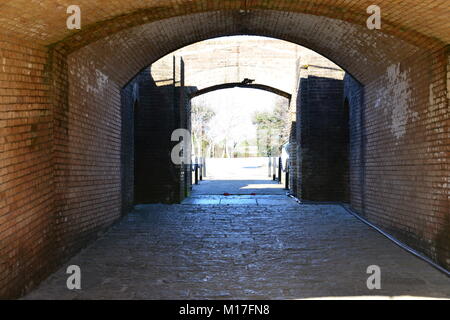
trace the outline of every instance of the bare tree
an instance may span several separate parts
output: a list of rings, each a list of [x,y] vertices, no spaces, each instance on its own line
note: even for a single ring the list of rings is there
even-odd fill
[[[206,133],[209,129],[209,124],[211,120],[214,116],[215,112],[209,108],[203,105],[193,105],[192,108],[191,120],[192,134],[194,153],[199,156],[204,156],[204,146],[205,142],[208,143],[208,141],[206,138]]]

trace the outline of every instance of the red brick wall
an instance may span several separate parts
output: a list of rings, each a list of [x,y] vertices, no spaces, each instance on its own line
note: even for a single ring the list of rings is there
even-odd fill
[[[19,295],[43,279],[48,273],[49,257],[53,252],[55,240],[55,211],[53,195],[54,187],[54,172],[52,164],[52,110],[50,98],[50,85],[47,70],[48,50],[36,44],[0,35],[0,297]]]
[[[120,181],[121,141],[121,111],[120,88],[109,73],[98,66],[88,50],[81,50],[67,57],[67,80],[70,85],[59,92],[63,91],[67,88],[67,102],[57,117],[56,131],[60,134],[56,141],[59,152],[56,155],[58,189],[60,196],[57,203],[60,210],[58,218],[58,230],[62,257],[67,256],[79,249],[98,231],[109,225],[121,215],[121,185]]]
[[[124,211],[122,195],[122,166],[124,148],[121,137],[124,133],[122,126],[121,86],[117,82],[116,68],[102,64],[102,57],[96,57],[88,47],[67,56],[63,46],[58,46],[49,50],[24,42],[16,42],[12,39],[7,39],[9,43],[3,42],[0,58],[6,63],[0,77],[2,85],[0,129],[1,134],[0,201],[0,297],[16,297],[33,287],[63,262],[96,237],[121,216]],[[165,149],[150,154],[163,155],[169,162],[171,146],[170,139],[175,114],[183,116],[182,110],[175,110],[173,105],[174,91],[170,89],[167,95],[171,103],[161,105],[161,101],[142,91],[141,102],[149,107],[149,118],[155,124],[169,124],[163,136],[151,137],[155,141],[162,141]],[[162,188],[163,194],[172,193],[172,201],[179,200],[184,192],[180,181],[175,181]],[[181,173],[175,170],[171,174],[172,179],[180,178]],[[153,190],[161,189],[161,183],[156,183]],[[160,163],[152,168],[162,171]],[[178,88],[180,104],[182,96]]]

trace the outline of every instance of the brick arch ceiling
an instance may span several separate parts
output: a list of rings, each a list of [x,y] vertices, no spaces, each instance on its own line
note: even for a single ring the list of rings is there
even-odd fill
[[[307,47],[323,55],[336,63],[363,83],[368,82],[384,72],[388,66],[397,63],[423,49],[410,43],[379,31],[368,30],[366,26],[315,15],[268,10],[254,10],[243,16],[235,11],[217,11],[180,16],[128,28],[110,35],[83,47],[75,51],[90,58],[98,70],[110,70],[110,66],[115,66],[114,71],[105,72],[119,85],[124,85],[141,69],[169,53],[189,44],[218,36],[244,34],[267,36],[285,40]],[[73,39],[69,39],[59,45],[70,51]]]
[[[443,47],[450,42],[449,21],[450,8],[447,0],[414,0],[402,1],[380,0],[376,3],[382,8],[383,26],[381,31],[368,30],[365,25],[368,15],[365,9],[374,3],[370,0],[343,1],[339,0],[292,1],[238,0],[210,1],[206,0],[160,0],[106,1],[80,0],[76,3],[81,7],[83,27],[81,31],[67,30],[66,25],[66,8],[74,3],[69,0],[9,0],[0,5],[0,22],[3,28],[0,32],[11,37],[15,36],[47,46],[55,45],[64,47],[64,52],[69,53],[93,44],[104,49],[102,59],[109,62],[132,60],[138,65],[129,64],[128,71],[116,75],[117,83],[124,84],[142,67],[183,46],[202,40],[223,35],[242,34],[264,35],[287,40],[315,50],[338,64],[364,83],[393,63],[397,62],[421,49],[429,50]],[[142,53],[141,57],[135,56]]]
[[[225,10],[273,10],[302,13],[332,18],[357,24],[364,25],[367,18],[366,8],[374,3],[372,0],[354,0],[350,1],[336,0],[299,0],[295,1],[273,0],[223,0],[219,1],[201,0],[140,0],[126,1],[112,0],[108,1],[92,0],[77,0],[76,4],[82,8],[83,25],[88,27],[85,32],[90,34],[93,29],[97,35],[86,37],[86,41],[101,37],[105,34],[131,26],[176,16],[210,11]],[[384,32],[395,35],[402,39],[422,42],[424,38],[433,39],[446,44],[450,41],[448,16],[450,11],[448,0],[407,0],[401,1],[379,0],[375,3],[382,8]],[[0,22],[4,32],[14,34],[20,34],[23,38],[39,40],[43,44],[52,44],[72,35],[74,31],[67,30],[64,26],[66,21],[66,8],[75,2],[68,0],[4,0],[0,7]],[[105,24],[108,28],[101,30]]]

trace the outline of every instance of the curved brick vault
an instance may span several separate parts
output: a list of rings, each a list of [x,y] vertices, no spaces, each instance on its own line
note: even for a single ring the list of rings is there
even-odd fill
[[[387,67],[425,50],[436,50],[431,42],[425,42],[421,47],[381,32],[368,30],[365,25],[357,25],[335,19],[303,14],[255,10],[243,16],[233,11],[218,11],[201,13],[161,20],[154,23],[145,24],[119,31],[81,48],[72,48],[70,44],[80,44],[74,39],[68,39],[56,45],[57,50],[71,52],[73,56],[88,55],[97,70],[106,70],[114,66],[114,70],[108,70],[109,77],[119,85],[124,85],[144,66],[149,65],[163,56],[186,45],[210,38],[226,35],[246,34],[268,36],[289,41],[309,48],[325,56],[343,68],[364,84],[369,82],[385,71]],[[121,62],[127,61],[126,65]],[[209,29],[204,27],[210,25]]]
[[[121,89],[142,69],[165,55],[186,45],[217,36],[244,34],[269,36],[305,46],[327,57],[347,71],[364,86],[358,93],[347,97],[351,103],[360,103],[362,110],[359,144],[365,156],[360,163],[364,177],[360,179],[362,199],[352,203],[360,213],[449,269],[450,264],[449,151],[449,72],[450,10],[447,0],[376,1],[382,9],[383,23],[381,32],[366,29],[366,8],[373,3],[365,0],[267,1],[147,1],[102,1],[80,0],[83,27],[80,32],[65,29],[67,1],[50,1],[9,0],[0,5],[0,178],[0,297],[15,297],[29,290],[121,215],[120,155],[121,145]]]
[[[172,81],[173,65],[173,58],[178,59],[182,58],[184,65],[184,85],[188,87],[194,87],[202,92],[192,94],[196,95],[213,90],[218,90],[222,87],[239,85],[245,78],[253,80],[267,90],[286,97],[290,96],[298,82],[296,65],[300,63],[305,65],[321,56],[313,51],[293,43],[265,37],[237,36],[235,37],[222,37],[199,42],[185,47],[167,55],[151,65],[151,75],[157,86],[166,85]],[[330,67],[339,68],[339,67],[330,63]]]

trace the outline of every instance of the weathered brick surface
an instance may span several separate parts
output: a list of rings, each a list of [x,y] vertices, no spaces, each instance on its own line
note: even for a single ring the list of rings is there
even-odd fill
[[[287,2],[280,0],[267,1],[263,0],[254,0],[250,2],[243,0],[228,0],[213,2],[206,0],[185,0],[177,1],[169,0],[149,1],[145,0],[125,1],[99,1],[81,0],[77,2],[82,9],[84,30],[79,32],[66,29],[66,6],[59,4],[32,2],[25,0],[13,0],[4,4],[2,8],[1,20],[4,31],[24,38],[35,40],[45,44],[53,43],[77,33],[77,41],[73,41],[71,45],[76,48],[122,29],[125,25],[129,27],[167,18],[190,14],[223,10],[234,14],[236,20],[243,15],[241,10],[249,10],[254,16],[257,11],[273,11],[288,20],[291,13],[302,13],[314,16],[330,18],[351,23],[357,25],[365,26],[367,17],[366,8],[374,3],[370,0],[343,1],[339,0],[323,0]],[[418,44],[431,43],[436,40],[447,43],[450,39],[448,32],[450,25],[448,18],[449,9],[447,0],[430,0],[424,1],[412,0],[407,3],[388,0],[380,0],[376,2],[383,10],[383,32]],[[218,26],[209,21],[212,29]],[[185,29],[196,33],[199,29]],[[258,25],[265,25],[262,20]]]
[[[49,263],[46,258],[52,255],[55,239],[54,219],[55,211],[53,194],[54,188],[54,178],[52,162],[52,108],[50,97],[50,84],[47,79],[46,66],[49,57],[47,49],[31,42],[23,41],[6,36],[0,36],[0,191],[0,297],[22,294],[26,288],[40,281],[48,274],[47,268]]]
[[[111,225],[121,214],[121,145],[120,88],[113,79],[98,69],[98,65],[89,58],[89,50],[81,50],[68,56],[60,55],[53,60],[53,83],[57,78],[60,84],[53,87],[53,99],[55,111],[54,126],[54,163],[56,184],[55,191],[57,247],[53,256],[44,258],[53,261],[67,258],[97,236],[98,232]]]
[[[364,83],[383,73],[386,66],[413,55],[422,49],[436,48],[444,44],[439,41],[426,39],[421,43],[403,41],[408,33],[399,38],[377,31],[368,30],[365,23],[357,24],[321,16],[302,13],[254,9],[251,14],[243,15],[231,10],[215,11],[178,16],[171,19],[164,19],[146,16],[150,12],[140,11],[140,16],[124,16],[88,27],[83,27],[82,30],[58,43],[58,46],[62,47],[69,53],[88,46],[94,60],[100,58],[98,66],[104,69],[109,65],[115,67],[110,72],[115,74],[116,81],[122,85],[126,83],[145,66],[150,64],[165,55],[186,45],[202,40],[224,35],[249,34],[268,36],[286,40],[303,45],[322,54],[335,62]],[[364,7],[363,15],[367,17]],[[168,9],[169,14],[175,12]],[[204,28],[205,24],[212,28]]]
[[[410,245],[425,253],[441,264],[448,268],[450,263],[449,202],[449,108],[447,94],[447,79],[448,51],[444,49],[431,53],[424,53],[408,59],[400,64],[389,66],[385,75],[365,86],[365,92],[363,110],[364,139],[363,204],[363,214],[371,220]]]
[[[352,204],[363,209],[365,216],[449,268],[449,105],[449,52],[449,6],[447,0],[401,2],[382,0],[378,3],[383,9],[383,30],[369,31],[365,25],[367,7],[373,3],[368,0],[344,1],[334,0],[298,1],[176,1],[78,1],[82,8],[83,26],[81,31],[66,30],[66,6],[47,2],[12,0],[3,4],[0,14],[1,31],[0,72],[0,296],[15,297],[36,284],[60,263],[120,216],[122,204],[121,191],[121,89],[143,68],[168,53],[185,45],[216,36],[244,33],[276,37],[304,45],[330,58],[356,78],[364,87],[361,141],[351,140],[357,145],[364,141],[364,174],[350,178],[353,186],[360,180],[361,196],[351,195]],[[252,9],[248,14],[240,14],[240,9]]]

